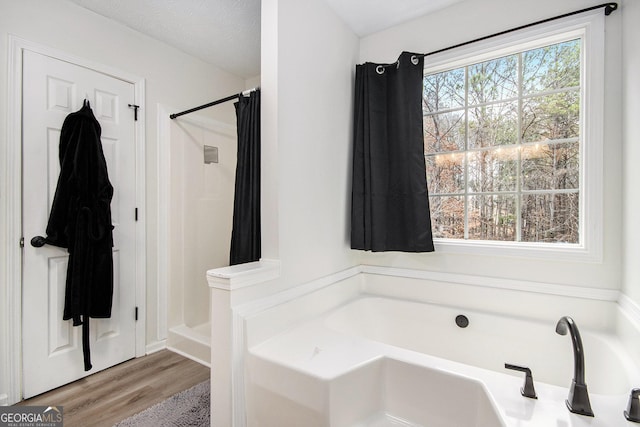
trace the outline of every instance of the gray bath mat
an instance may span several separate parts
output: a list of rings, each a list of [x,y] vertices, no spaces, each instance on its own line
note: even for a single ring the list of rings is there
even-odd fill
[[[208,427],[210,424],[210,381],[207,380],[173,396],[147,409],[116,424],[114,427]]]

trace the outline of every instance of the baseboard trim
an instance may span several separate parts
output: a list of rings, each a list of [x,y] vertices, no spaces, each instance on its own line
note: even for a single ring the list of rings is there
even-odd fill
[[[192,328],[189,327],[184,324],[182,324],[175,327],[170,328],[168,332],[174,334],[194,342],[201,345],[209,347],[211,346],[211,334],[209,333],[205,335],[198,333]]]
[[[168,350],[189,359],[194,361],[209,368],[211,368],[211,364],[210,363],[205,361],[190,354],[173,347],[169,346],[168,345],[167,350]]]
[[[167,348],[167,345],[166,340],[160,340],[146,345],[146,355],[151,354],[162,350]]]

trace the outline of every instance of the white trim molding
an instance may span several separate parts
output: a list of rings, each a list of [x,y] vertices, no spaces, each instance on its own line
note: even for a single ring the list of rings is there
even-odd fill
[[[1,198],[4,204],[3,215],[3,231],[5,250],[5,266],[3,286],[3,297],[0,301],[0,312],[4,318],[1,324],[6,326],[1,339],[6,340],[2,350],[4,354],[0,360],[4,362],[0,370],[6,377],[6,389],[7,404],[13,404],[21,399],[21,293],[22,273],[21,269],[22,251],[19,243],[22,237],[21,223],[21,121],[22,101],[21,97],[22,81],[22,47],[19,39],[9,34],[8,41],[8,85],[7,108],[7,143],[5,147],[4,163],[0,168],[5,171],[0,192],[6,196]]]
[[[636,325],[640,326],[640,305],[630,298],[630,297],[621,292],[620,297],[618,302],[621,310],[625,312],[632,320]]]
[[[232,310],[231,374],[231,402],[232,406],[231,421],[233,427],[242,427],[246,426],[246,404],[245,373],[245,343],[246,343],[244,319],[247,315],[241,314],[239,310]]]
[[[146,345],[145,350],[147,355],[150,354],[160,351],[167,348],[166,341],[167,340],[159,340],[161,341],[156,341],[148,344]]]
[[[168,305],[167,296],[170,271],[169,260],[169,221],[170,199],[167,189],[169,189],[171,172],[170,165],[170,144],[171,136],[170,127],[169,110],[165,105],[157,104],[157,167],[158,173],[156,190],[158,206],[157,220],[158,226],[157,249],[157,282],[158,286],[156,294],[157,311],[156,316],[156,339],[166,341],[168,332],[167,322],[168,314]]]
[[[134,104],[139,106],[137,114],[138,119],[135,126],[136,160],[136,195],[137,219],[135,235],[136,255],[136,304],[138,308],[138,321],[136,325],[136,358],[146,355],[146,326],[147,312],[146,268],[147,264],[146,245],[146,103],[146,82],[144,78],[133,77],[130,81],[134,86]]]
[[[208,270],[206,274],[208,283],[210,287],[226,290],[234,290],[255,285],[261,283],[274,279],[280,276],[280,260],[275,260],[261,259],[258,261]]]
[[[439,282],[469,285],[480,287],[534,293],[611,302],[618,302],[620,295],[620,290],[574,286],[551,283],[537,282],[515,279],[509,279],[494,277],[471,275],[421,270],[366,265],[361,265],[362,273],[388,276],[419,279]]]
[[[33,42],[8,34],[8,54],[7,141],[5,149],[6,154],[0,167],[4,172],[0,186],[0,193],[7,196],[3,199],[1,227],[6,254],[6,271],[2,272],[4,289],[0,288],[0,312],[3,317],[1,324],[5,326],[2,333],[7,345],[2,347],[5,357],[0,358],[3,363],[0,369],[6,376],[8,384],[7,403],[12,404],[20,401],[22,376],[21,357],[22,339],[21,335],[22,277],[22,250],[19,243],[22,237],[21,149],[22,145],[22,57],[25,50],[30,51],[81,66],[132,84],[134,88],[134,98],[130,101],[139,106],[138,119],[135,123],[136,163],[136,205],[139,211],[135,238],[136,250],[136,304],[139,310],[139,319],[136,325],[136,356],[146,355],[146,274],[145,167],[145,80],[132,74],[101,64],[90,61],[47,46]]]

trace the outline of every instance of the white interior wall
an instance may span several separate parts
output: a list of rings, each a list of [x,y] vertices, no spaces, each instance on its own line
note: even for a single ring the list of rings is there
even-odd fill
[[[622,235],[621,220],[622,198],[621,193],[622,177],[620,172],[622,161],[620,65],[621,61],[620,36],[621,15],[625,11],[619,10],[606,18],[605,119],[604,190],[604,243],[602,263],[588,263],[492,256],[467,255],[435,252],[430,254],[378,253],[364,253],[361,262],[368,264],[410,268],[493,277],[506,278],[598,288],[621,289],[621,241]],[[560,2],[553,0],[542,0],[534,2],[527,0],[488,0],[470,1],[466,0],[427,16],[360,39],[360,62],[394,62],[401,51],[428,52],[529,23],[601,3],[593,0],[568,0]]]
[[[356,264],[358,254],[349,250],[348,208],[350,199],[351,135],[353,72],[358,52],[358,38],[322,0],[262,0],[262,13],[262,183],[263,257],[281,259],[281,277],[276,281],[255,287],[250,292],[253,297],[264,295],[342,270]]]
[[[146,78],[146,111],[139,111],[146,119],[146,209],[147,261],[146,266],[147,288],[147,345],[158,341],[156,320],[157,316],[157,259],[156,254],[158,229],[157,218],[157,105],[162,104],[187,109],[244,90],[245,80],[197,59],[65,0],[0,0],[0,101],[0,164],[5,165],[7,140],[7,83],[8,33],[96,63]],[[9,375],[3,371],[6,366],[6,333],[1,333],[0,338],[0,405]],[[235,125],[235,116],[232,107],[203,110],[202,115]],[[3,231],[0,235],[0,271],[6,271],[6,248],[13,242],[7,242]],[[5,230],[6,195],[0,192],[0,229]],[[0,313],[6,313],[6,298],[0,299]],[[6,178],[3,169],[0,173],[0,188],[4,188]],[[0,331],[6,331],[5,317],[0,315]],[[0,283],[0,295],[5,295],[6,283]]]
[[[640,2],[633,0],[623,0],[622,5],[622,17],[623,32],[622,41],[623,55],[622,82],[624,90],[622,94],[623,106],[623,181],[622,197],[623,201],[623,292],[640,306],[640,267],[637,261],[640,257],[640,224],[638,220],[638,213],[640,209],[640,198],[638,194],[637,184],[640,180],[640,169],[637,164],[640,160],[640,129],[638,125],[638,118],[640,114],[640,55]]]
[[[259,75],[246,79],[245,82],[245,90],[254,89],[252,88],[260,87],[261,83],[261,76]]]

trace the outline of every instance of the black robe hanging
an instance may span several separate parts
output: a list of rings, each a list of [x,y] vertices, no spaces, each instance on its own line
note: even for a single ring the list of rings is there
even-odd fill
[[[73,326],[82,325],[82,339],[85,372],[92,369],[89,344],[89,318],[109,318],[111,314],[113,287],[112,226],[110,205],[113,194],[113,188],[108,178],[107,167],[100,140],[101,128],[86,100],[82,109],[67,116],[61,129],[59,155],[61,169],[47,227],[46,243],[68,249],[69,258],[67,271],[63,320],[73,319]]]

